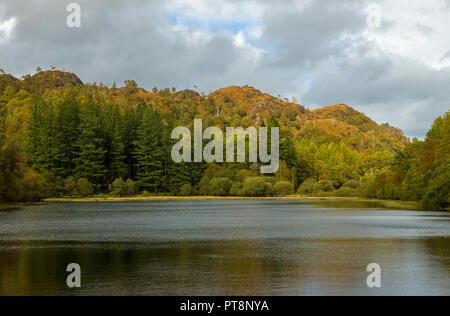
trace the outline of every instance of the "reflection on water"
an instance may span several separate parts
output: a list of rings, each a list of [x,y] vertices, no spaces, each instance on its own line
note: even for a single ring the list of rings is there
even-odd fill
[[[330,202],[314,203],[297,201],[205,201],[200,202],[101,203],[95,204],[56,204],[0,213],[0,295],[277,295],[384,295],[397,294],[404,295],[423,294],[450,295],[450,213],[414,212],[378,209],[372,204],[337,205]],[[82,288],[78,290],[66,289],[66,266],[73,262],[80,264],[82,269]],[[374,261],[382,266],[382,289],[373,290],[366,287],[367,265]]]

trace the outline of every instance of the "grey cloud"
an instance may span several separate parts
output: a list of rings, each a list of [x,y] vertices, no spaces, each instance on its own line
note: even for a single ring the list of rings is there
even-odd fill
[[[408,136],[423,137],[431,122],[438,116],[449,110],[450,91],[446,88],[450,85],[450,69],[446,68],[439,71],[433,70],[420,63],[395,56],[384,56],[377,57],[361,57],[334,64],[325,63],[318,69],[311,88],[305,96],[305,100],[314,104],[343,103],[358,106],[372,116],[381,120],[398,123],[405,131]]]
[[[345,40],[341,40],[343,35],[357,35],[365,28],[366,18],[361,7],[361,2],[357,1],[344,1],[325,0],[321,1],[313,1],[307,2],[306,6],[301,10],[296,10],[291,2],[280,3],[279,7],[268,14],[264,35],[272,42],[277,44],[281,56],[275,65],[288,67],[297,66],[298,68],[309,65],[313,66],[316,62],[334,57],[338,57],[345,53],[346,47],[350,44]]]
[[[289,97],[293,94],[307,106],[320,106],[337,103],[346,103],[369,114],[379,121],[387,121],[402,128],[411,136],[423,136],[435,117],[448,109],[450,69],[433,70],[418,62],[387,54],[365,40],[362,34],[366,27],[363,2],[354,0],[337,1],[333,0],[307,1],[304,9],[296,8],[294,0],[264,2],[266,10],[261,19],[262,37],[254,40],[256,45],[272,47],[256,61],[251,48],[235,46],[230,33],[218,32],[194,41],[191,35],[197,30],[192,25],[182,29],[173,27],[165,1],[77,0],[82,8],[82,29],[69,29],[66,25],[66,5],[73,1],[37,0],[22,1],[3,0],[4,10],[0,12],[0,20],[16,16],[18,23],[10,42],[0,47],[0,68],[17,75],[33,72],[36,66],[48,67],[52,65],[77,73],[84,82],[122,83],[126,79],[134,79],[145,88],[150,89],[154,86],[188,88],[197,85],[206,92],[230,85],[251,85],[273,94]],[[380,32],[388,32],[396,21],[384,21]],[[302,82],[312,79],[311,88],[305,94]],[[228,0],[240,6],[242,1]]]

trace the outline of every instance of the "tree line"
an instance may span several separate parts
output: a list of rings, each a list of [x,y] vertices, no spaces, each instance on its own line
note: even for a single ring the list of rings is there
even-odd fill
[[[27,79],[27,87],[21,87],[17,82],[6,87],[0,97],[0,200],[4,202],[36,201],[44,197],[65,197],[101,195],[126,196],[139,194],[146,195],[163,195],[264,196],[283,196],[293,194],[316,196],[363,196],[372,198],[422,201],[424,207],[438,209],[449,207],[449,151],[449,113],[438,118],[424,141],[414,140],[404,145],[388,135],[377,132],[347,136],[337,136],[312,125],[299,126],[298,116],[290,109],[257,114],[244,112],[230,97],[215,99],[189,91],[178,92],[174,89],[154,90],[151,98],[143,94],[134,81],[128,81],[124,88],[109,88],[101,84],[45,88]],[[171,158],[171,148],[176,141],[170,138],[173,128],[180,126],[192,127],[194,118],[202,118],[207,126],[241,126],[245,128],[252,126],[280,127],[280,167],[275,175],[260,175],[260,163],[228,163],[216,164],[194,163],[174,163]],[[359,117],[352,117],[353,120],[367,122]]]

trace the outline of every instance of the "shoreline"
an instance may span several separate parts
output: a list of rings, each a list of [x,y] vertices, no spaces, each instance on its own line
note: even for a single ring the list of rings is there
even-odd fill
[[[294,201],[298,200],[307,201],[330,201],[367,202],[378,203],[383,208],[392,209],[413,210],[418,211],[423,210],[421,207],[419,202],[407,201],[401,201],[385,200],[351,197],[312,197],[298,196],[276,197],[225,197],[203,196],[188,197],[166,196],[154,196],[150,197],[117,197],[79,198],[55,198],[45,199],[43,203],[87,203],[110,202],[136,202],[169,201],[232,201],[250,201],[254,200],[269,201]]]
[[[403,201],[385,200],[351,197],[317,197],[293,196],[279,197],[227,197],[205,196],[177,197],[179,196],[156,196],[144,197],[140,196],[132,197],[103,197],[81,198],[48,198],[39,203],[27,203],[5,204],[0,204],[0,211],[9,211],[18,210],[30,206],[35,206],[56,203],[90,203],[113,202],[146,202],[169,201],[259,201],[320,201],[353,202],[369,202],[379,204],[380,208],[416,211],[427,211],[422,208],[419,202],[409,201]],[[437,211],[449,212],[450,208],[445,210],[439,210]]]

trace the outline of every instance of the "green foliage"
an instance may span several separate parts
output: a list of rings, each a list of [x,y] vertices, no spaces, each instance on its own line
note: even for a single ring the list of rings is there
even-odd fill
[[[213,196],[227,196],[229,195],[232,184],[231,180],[227,178],[213,178],[209,184],[208,195]]]
[[[291,182],[287,181],[278,181],[273,187],[273,191],[274,195],[279,196],[287,196],[293,194],[293,187]]]
[[[65,194],[71,197],[77,194],[77,184],[76,180],[72,177],[68,177],[68,178],[64,180],[64,190]]]
[[[130,179],[129,178],[126,182],[121,178],[114,180],[114,182],[109,186],[110,194],[110,195],[123,197],[124,196],[131,196],[137,194],[138,191],[136,183]]]
[[[314,193],[314,189],[317,183],[317,180],[312,178],[308,178],[310,179],[305,180],[300,186],[297,193],[300,195],[307,195],[305,196],[311,195]]]
[[[121,131],[117,124],[116,125],[113,132],[109,154],[111,163],[110,161],[109,173],[112,178],[122,178],[126,177],[128,173],[128,169],[124,159],[126,159],[125,152],[125,147]]]
[[[233,184],[230,190],[230,196],[235,196],[233,197],[241,196],[242,194],[242,183],[240,182],[238,182]]]
[[[21,187],[22,195],[21,201],[33,202],[37,202],[41,200],[41,199],[45,197],[47,184],[45,179],[39,174],[30,169],[26,169],[22,182],[23,183]]]
[[[331,195],[333,196],[340,197],[359,197],[361,196],[359,190],[346,186],[344,186],[339,189],[340,190],[333,191]]]
[[[273,194],[273,189],[271,184],[267,182],[266,182],[264,177],[249,177],[251,178],[246,178],[243,183],[243,186],[241,194],[242,196],[251,197],[261,197],[272,196]]]
[[[34,202],[38,201],[42,198],[46,197],[48,189],[46,179],[36,172],[32,170],[26,165],[25,154],[19,142],[15,138],[7,137],[0,140],[0,202]]]
[[[162,135],[163,127],[159,114],[152,109],[149,108],[144,111],[143,116],[142,123],[137,132],[137,139],[134,143],[135,147],[134,156],[137,162],[138,168],[138,174],[137,176],[140,187],[145,188],[153,187],[156,194],[158,186],[162,184],[161,180],[164,173],[164,155],[162,139],[163,133]]]
[[[110,186],[109,185],[110,195],[115,196],[126,196],[124,188],[125,186],[125,182],[122,178],[118,178],[120,179],[116,179]]]
[[[335,189],[332,184],[331,181],[325,180],[321,180],[323,181],[320,181],[314,185],[314,193],[327,192],[331,192]]]
[[[449,207],[448,201],[449,183],[450,175],[449,170],[450,160],[450,116],[448,112],[446,115],[437,119],[424,142],[420,142],[416,140],[406,146],[404,150],[396,155],[390,167],[367,181],[364,186],[363,191],[366,197],[384,199],[397,199],[417,201],[421,201],[424,208],[431,209],[445,209]]]
[[[77,182],[76,191],[77,195],[83,197],[89,197],[93,195],[94,193],[94,189],[92,184],[86,179],[80,178]]]
[[[99,127],[100,116],[100,108],[96,105],[90,102],[87,106],[83,107],[81,112],[80,135],[75,146],[77,150],[77,156],[75,159],[75,173],[76,177],[86,179],[94,183],[99,183],[106,172],[104,161],[106,152],[103,148],[103,144]]]
[[[33,201],[49,195],[86,196],[111,189],[111,194],[121,196],[137,194],[137,185],[156,194],[257,196],[287,195],[294,191],[302,195],[335,196],[353,196],[362,195],[375,198],[422,201],[426,208],[448,208],[448,184],[446,178],[450,156],[450,113],[446,114],[436,120],[424,141],[407,141],[400,131],[387,125],[378,125],[364,115],[344,105],[333,106],[313,111],[281,101],[249,87],[230,87],[204,97],[191,90],[161,89],[148,94],[132,80],[125,81],[125,87],[110,89],[102,85],[83,85],[75,75],[56,71],[44,71],[32,76],[25,76],[20,80],[6,74],[0,74],[0,200],[8,202]],[[263,126],[280,128],[280,168],[274,176],[258,177],[260,164],[236,164],[172,163],[170,152],[175,141],[170,139],[171,130],[178,125],[192,128],[193,118],[203,118],[205,125],[224,128],[228,126]]]
[[[346,188],[348,188],[356,190],[360,189],[361,185],[359,181],[354,180],[350,180],[345,183],[344,183],[343,187]]]
[[[442,209],[446,209],[450,207],[450,161],[444,165],[436,170],[436,177],[431,180],[429,184],[429,188],[426,193],[422,201],[423,206],[428,209],[437,210]]]
[[[188,184],[185,184],[179,189],[178,194],[180,196],[191,196],[193,192],[193,189],[191,184],[187,183]]]

